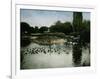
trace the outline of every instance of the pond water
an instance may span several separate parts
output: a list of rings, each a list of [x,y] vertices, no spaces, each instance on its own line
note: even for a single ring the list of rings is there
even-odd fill
[[[21,69],[34,69],[49,68],[56,68],[71,67],[77,67],[90,66],[90,54],[89,49],[88,47],[84,48],[84,47],[81,48],[81,52],[77,54],[77,52],[72,51],[74,50],[73,48],[73,44],[68,45],[67,46],[65,42],[55,43],[51,45],[42,45],[32,42],[28,45],[29,46],[23,47],[21,49]]]

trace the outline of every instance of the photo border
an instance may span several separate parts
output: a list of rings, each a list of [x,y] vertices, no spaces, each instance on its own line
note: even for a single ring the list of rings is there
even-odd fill
[[[29,77],[40,78],[42,77],[45,78],[48,76],[50,77],[59,76],[63,75],[63,76],[67,74],[71,75],[72,74],[76,75],[79,74],[93,73],[97,70],[95,69],[96,67],[96,61],[95,63],[96,54],[95,56],[96,51],[95,47],[96,45],[95,38],[94,38],[96,35],[96,28],[94,27],[95,25],[95,9],[92,7],[93,8],[89,7],[76,7],[74,6],[70,7],[54,6],[46,6],[29,5],[25,4],[27,5],[23,4],[25,5],[20,4],[16,4],[15,7],[15,11],[13,15],[15,15],[11,18],[13,18],[12,25],[13,26],[12,31],[12,52],[13,50],[12,59],[12,78],[19,78],[28,79]],[[20,70],[20,9],[23,9],[21,8],[26,9],[33,9],[46,10],[50,10],[65,11],[74,11],[89,12],[91,13],[91,28],[90,26],[91,30],[91,53],[92,51],[91,56],[91,66],[89,67],[75,67],[59,68],[55,68],[51,69],[53,68],[47,69],[38,69],[24,70]],[[33,75],[34,73],[34,77]]]

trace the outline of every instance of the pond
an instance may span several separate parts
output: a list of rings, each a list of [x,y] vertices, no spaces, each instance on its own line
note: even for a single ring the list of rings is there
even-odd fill
[[[50,68],[58,68],[73,67],[81,67],[90,66],[90,50],[89,52],[90,48],[88,47],[78,47],[78,45],[73,43],[67,44],[66,45],[67,40],[65,39],[61,39],[53,40],[55,39],[51,40],[54,42],[49,42],[53,44],[45,44],[46,41],[45,38],[43,42],[44,44],[39,43],[35,42],[38,40],[34,40],[34,41],[31,39],[32,40],[30,44],[24,47],[21,47],[21,53],[20,51],[21,57],[21,63],[20,65],[21,69],[35,69]]]

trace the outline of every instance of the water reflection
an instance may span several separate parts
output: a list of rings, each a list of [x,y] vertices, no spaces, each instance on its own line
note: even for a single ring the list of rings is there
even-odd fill
[[[88,47],[84,48],[79,44],[78,43],[74,44],[72,44],[72,43],[68,45],[68,44],[65,43],[67,42],[60,43],[48,44],[44,45],[38,44],[34,42],[31,42],[28,46],[24,47],[21,48],[21,69],[31,69],[46,68],[52,68],[67,67],[85,66],[89,66],[90,64],[90,54],[88,50],[90,49]]]
[[[73,61],[75,66],[80,66],[81,65],[82,53],[82,48],[80,44],[76,43],[77,44],[73,45]]]

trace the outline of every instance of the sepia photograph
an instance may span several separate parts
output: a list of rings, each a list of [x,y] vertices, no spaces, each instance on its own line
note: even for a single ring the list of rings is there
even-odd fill
[[[60,68],[79,67],[90,67],[91,65],[91,51],[90,47],[91,43],[90,39],[91,31],[91,14],[90,12],[78,11],[69,11],[51,10],[32,9],[20,9],[20,68],[21,70],[32,69],[39,69],[56,68]]]

